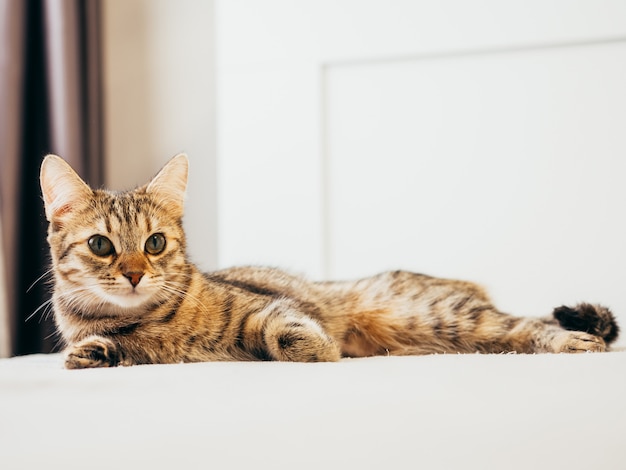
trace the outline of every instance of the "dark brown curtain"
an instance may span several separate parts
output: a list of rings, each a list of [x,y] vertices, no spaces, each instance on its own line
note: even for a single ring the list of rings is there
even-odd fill
[[[46,273],[50,266],[45,237],[46,225],[38,179],[40,162],[45,154],[54,153],[64,157],[91,185],[98,186],[102,183],[102,157],[103,153],[101,87],[100,0],[0,0],[0,214],[10,329],[10,350],[14,355],[53,351],[57,340],[49,310],[46,306],[37,311],[50,297]]]

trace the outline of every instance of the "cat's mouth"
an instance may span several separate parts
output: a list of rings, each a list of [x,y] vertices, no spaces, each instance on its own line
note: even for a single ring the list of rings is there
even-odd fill
[[[124,291],[108,292],[102,292],[101,297],[107,302],[123,308],[135,308],[140,306],[149,302],[153,295],[149,289],[144,288],[130,287],[129,285],[129,289],[124,289]]]

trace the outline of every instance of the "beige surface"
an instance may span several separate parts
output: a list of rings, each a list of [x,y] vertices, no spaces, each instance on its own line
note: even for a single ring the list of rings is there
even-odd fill
[[[215,363],[168,365],[77,371],[62,370],[60,355],[37,356],[0,360],[0,468],[8,468],[251,468],[415,468],[538,469],[626,468],[626,352],[599,354],[569,355],[445,355],[401,358],[387,357],[345,360],[334,364],[256,363]]]

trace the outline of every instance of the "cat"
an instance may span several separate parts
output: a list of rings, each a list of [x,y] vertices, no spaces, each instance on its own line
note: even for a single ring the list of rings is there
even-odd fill
[[[65,343],[65,367],[71,369],[142,364],[231,360],[336,361],[341,358],[381,355],[417,355],[435,353],[526,353],[604,351],[617,337],[619,329],[614,317],[607,307],[583,303],[572,307],[558,307],[549,318],[518,317],[500,312],[491,302],[484,290],[472,282],[442,279],[405,271],[386,272],[363,280],[336,282],[313,282],[278,269],[262,267],[236,267],[203,274],[188,260],[182,220],[189,159],[182,153],[171,159],[149,183],[128,192],[114,192],[100,189],[92,190],[61,157],[49,155],[43,160],[40,178],[46,217],[49,222],[48,237],[54,276],[52,301],[56,325]]]

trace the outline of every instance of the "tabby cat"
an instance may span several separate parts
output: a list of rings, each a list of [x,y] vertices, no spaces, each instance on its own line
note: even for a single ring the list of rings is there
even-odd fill
[[[187,258],[182,219],[188,169],[188,158],[182,154],[172,158],[148,184],[124,193],[90,189],[63,159],[49,154],[42,163],[41,179],[54,277],[53,307],[57,326],[66,344],[65,365],[69,369],[140,364],[227,360],[338,361],[342,356],[413,355],[436,353],[525,353],[603,351],[617,338],[618,328],[611,312],[605,307],[588,304],[556,308],[551,318],[516,317],[497,311],[482,288],[470,282],[441,279],[405,271],[386,272],[370,278],[348,282],[313,282],[277,269],[258,267],[238,267],[202,274]]]

